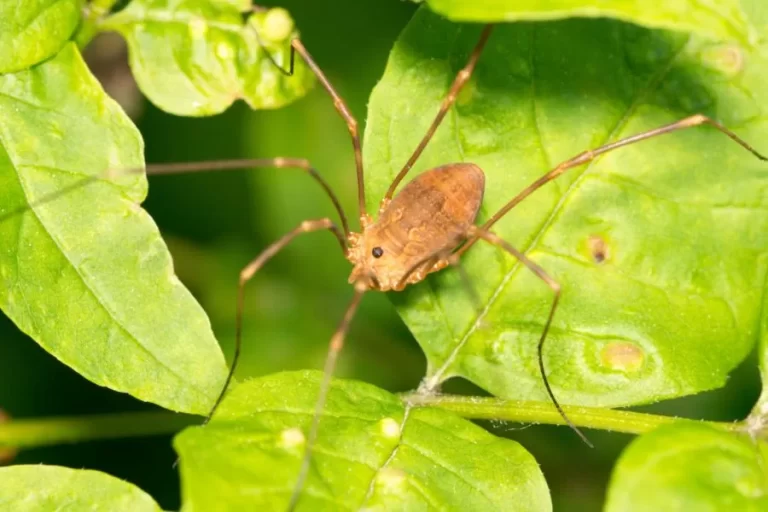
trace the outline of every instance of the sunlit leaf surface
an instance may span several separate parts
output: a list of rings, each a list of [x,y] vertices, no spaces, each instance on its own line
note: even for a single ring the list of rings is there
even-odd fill
[[[0,267],[0,307],[22,329],[49,352],[93,382],[181,412],[207,413],[221,387],[226,370],[222,355],[204,312],[174,275],[170,257],[156,227],[139,205],[147,191],[142,173],[103,175],[107,169],[129,169],[143,166],[143,145],[137,129],[94,80],[73,44],[68,46],[55,58],[27,71],[0,76]],[[71,187],[88,176],[104,176],[83,187]],[[70,191],[46,201],[57,190]]]
[[[331,389],[323,414],[309,476],[297,510],[307,511],[334,510],[445,510],[468,511],[506,510],[543,511],[552,509],[546,483],[534,458],[514,441],[495,437],[470,422],[438,410],[406,408],[396,396],[362,382],[336,380]],[[184,511],[245,510],[285,511],[297,476],[322,377],[318,371],[277,374],[240,384],[228,397],[210,425],[190,428],[176,438],[175,444],[180,456]]]
[[[673,511],[763,511],[768,509],[768,474],[766,470],[768,452],[764,443],[758,443],[745,434],[728,433],[708,426],[692,423],[666,426],[638,438],[624,452],[614,470],[605,508],[606,512]]]
[[[427,0],[427,4],[435,11],[455,21],[493,21],[548,20],[572,17],[598,17],[613,18],[651,27],[686,31],[721,40],[737,40],[747,43],[755,40],[755,35],[738,0],[718,0],[703,2],[696,0],[666,0],[658,2],[650,2],[645,0],[551,0],[544,2],[533,0],[475,0],[471,2],[460,0]]]
[[[58,511],[129,512],[160,512],[161,508],[157,504],[149,495],[131,484],[106,474],[89,470],[79,470],[55,466],[33,465],[0,468],[0,509],[17,512]]]
[[[25,69],[57,53],[63,46],[72,34],[80,21],[81,2],[77,0],[25,0],[21,2],[9,0],[1,0],[0,5],[0,73],[6,73]]]

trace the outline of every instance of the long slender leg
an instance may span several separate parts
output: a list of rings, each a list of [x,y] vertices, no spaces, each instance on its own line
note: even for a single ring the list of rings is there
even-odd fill
[[[221,403],[228,389],[239,361],[242,344],[242,334],[244,303],[244,292],[245,286],[262,266],[296,237],[301,234],[327,229],[331,231],[337,238],[344,252],[346,252],[346,239],[334,223],[328,218],[305,221],[280,239],[269,246],[245,267],[241,271],[239,279],[236,316],[236,331],[234,355],[231,366],[223,387],[212,408],[202,425],[208,424]]]
[[[354,295],[336,331],[331,338],[324,368],[324,374],[314,412],[300,468],[299,475],[295,484],[288,508],[289,512],[294,510],[300,499],[302,490],[308,475],[313,447],[317,437],[321,416],[325,403],[333,374],[339,354],[343,347],[347,331],[362,298],[367,288],[363,281],[356,281]]]
[[[263,167],[284,168],[297,168],[306,172],[317,181],[330,198],[340,218],[345,234],[349,236],[349,228],[347,219],[337,197],[328,184],[311,164],[306,159],[277,157],[276,158],[221,160],[164,164],[151,164],[146,167],[146,174],[151,175],[163,175],[215,171],[220,171]],[[111,179],[120,175],[140,174],[145,172],[145,168],[135,168],[131,169],[112,169],[98,174],[85,177],[57,191],[43,197],[32,203],[0,215],[0,223],[37,206],[47,203],[94,182]]]
[[[487,231],[492,226],[515,206],[521,202],[533,192],[570,169],[587,163],[599,156],[613,150],[661,135],[696,126],[707,124],[717,129],[761,160],[768,161],[768,157],[760,153],[736,134],[718,122],[702,114],[696,114],[666,125],[619,140],[579,154],[561,163],[528,186],[505,205],[481,227]],[[469,240],[458,252],[462,253],[467,250],[478,238]]]
[[[568,418],[555,396],[548,380],[543,360],[543,354],[544,344],[554,316],[560,298],[561,288],[559,284],[547,274],[545,270],[511,245],[493,233],[481,228],[473,227],[469,230],[468,235],[484,240],[503,249],[512,255],[528,268],[552,290],[554,297],[546,322],[537,346],[539,370],[547,392],[553,404],[568,426],[575,431],[578,435],[588,446],[593,447],[591,443],[575,424]]]
[[[359,214],[361,219],[365,216],[366,212],[363,167],[362,153],[358,127],[358,123],[355,118],[350,112],[345,102],[336,91],[299,39],[295,39],[291,42],[292,48],[292,52],[297,51],[302,57],[310,68],[315,74],[320,82],[332,98],[336,109],[346,123],[352,140],[356,167],[358,190],[358,200]]]
[[[553,404],[568,426],[572,428],[588,446],[593,447],[591,443],[567,416],[557,400],[547,378],[543,360],[543,350],[545,341],[560,298],[560,285],[545,272],[540,266],[495,234],[482,228],[471,226],[468,230],[466,235],[475,239],[484,239],[490,243],[498,246],[510,253],[528,268],[548,286],[554,292],[554,298],[537,348],[539,369],[547,392]],[[459,267],[462,277],[470,292],[477,311],[482,311],[481,302],[465,271],[460,263],[460,253],[447,250],[442,250],[427,256],[415,264],[403,275],[398,284],[398,288],[402,289],[406,284],[421,281],[427,274],[441,269],[450,265]],[[431,385],[423,384],[419,391],[431,391]],[[455,352],[462,347],[456,347]]]
[[[295,52],[299,53],[333,100],[334,106],[347,125],[352,141],[355,159],[358,188],[358,204],[360,217],[362,220],[366,213],[363,165],[361,143],[360,141],[358,123],[346,104],[319,67],[299,39],[292,39],[289,66],[287,70],[277,63],[273,57],[263,44],[257,32],[255,32],[258,43],[264,50],[267,57],[274,66],[287,76],[292,76],[294,72],[295,58]]]
[[[382,201],[383,206],[392,198],[397,187],[410,170],[421,154],[431,139],[447,113],[456,100],[457,96],[462,88],[471,76],[482,52],[491,34],[493,26],[489,24],[485,26],[477,43],[463,69],[458,72],[450,88],[448,93],[445,97],[437,114],[431,125],[423,138],[405,165],[394,179]]]

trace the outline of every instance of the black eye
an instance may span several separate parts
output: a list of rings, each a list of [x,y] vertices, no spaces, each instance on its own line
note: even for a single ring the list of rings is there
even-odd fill
[[[378,258],[380,258],[384,253],[383,249],[380,247],[375,247],[372,249],[372,253],[373,257]]]

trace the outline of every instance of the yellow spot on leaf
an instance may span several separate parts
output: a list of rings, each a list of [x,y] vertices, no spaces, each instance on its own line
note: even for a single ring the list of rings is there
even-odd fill
[[[305,437],[302,431],[298,428],[289,428],[281,432],[279,440],[279,446],[285,449],[289,449],[298,447],[303,446],[306,441]]]
[[[393,468],[382,468],[376,478],[377,485],[391,489],[395,488],[399,488],[404,484],[407,475],[401,470]]]
[[[379,422],[380,430],[383,435],[388,438],[399,438],[400,434],[400,426],[398,422],[392,418],[384,418]]]
[[[208,30],[208,24],[204,19],[200,18],[194,18],[190,20],[188,25],[191,36],[195,39],[199,39],[203,38],[206,34]]]
[[[219,58],[224,59],[228,59],[232,58],[234,54],[234,50],[228,41],[220,41],[216,46],[216,54]]]

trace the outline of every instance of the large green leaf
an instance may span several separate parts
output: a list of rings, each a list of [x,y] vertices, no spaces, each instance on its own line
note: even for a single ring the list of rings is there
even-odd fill
[[[486,511],[490,510],[543,511],[552,509],[546,483],[535,460],[516,442],[492,436],[470,422],[436,409],[406,409],[397,397],[365,383],[338,380],[333,382],[323,414],[309,475],[298,510],[437,510]],[[247,382],[234,389],[210,425],[186,429],[174,441],[180,457],[184,510],[216,511],[221,510],[285,510],[297,476],[322,377],[318,371],[277,374]]]
[[[157,504],[148,494],[129,483],[103,473],[87,470],[78,470],[55,466],[32,465],[22,466],[0,468],[0,510],[19,512],[55,511],[130,512],[160,512],[161,508]]]
[[[694,0],[551,0],[544,2],[533,0],[476,0],[469,2],[462,0],[427,0],[427,4],[435,11],[455,21],[496,21],[549,20],[570,17],[610,17],[651,27],[688,31],[714,38],[739,40],[743,42],[755,41],[755,34],[750,26],[738,0],[716,0],[704,3]]]
[[[495,231],[544,267],[562,286],[562,297],[543,356],[556,395],[565,403],[611,406],[641,403],[722,386],[728,373],[746,356],[758,337],[757,320],[762,299],[768,247],[768,167],[711,127],[698,127],[621,149],[566,174],[538,191],[495,226]],[[696,38],[605,20],[569,20],[560,22],[501,25],[494,30],[474,76],[415,167],[415,172],[451,162],[474,162],[486,171],[486,192],[479,218],[481,222],[548,169],[584,150],[703,111],[713,116],[768,153],[768,123],[763,113],[768,102],[768,48],[765,44],[750,54],[735,45],[707,43]],[[538,368],[536,346],[553,297],[550,289],[525,268],[496,248],[481,244],[468,251],[465,262],[483,306],[480,319],[456,272],[437,272],[424,283],[390,295],[427,354],[431,383],[462,375],[500,397],[546,400]],[[480,26],[455,26],[422,8],[396,42],[383,78],[372,94],[366,136],[367,191],[371,211],[425,132],[451,82],[478,38]]]
[[[144,199],[147,187],[143,174],[124,174],[113,180],[102,179],[51,200],[39,202],[57,190],[65,190],[89,175],[99,175],[106,170],[143,167],[143,143],[137,130],[115,102],[108,98],[86,67],[75,47],[70,44],[55,58],[24,72],[0,75],[0,216],[6,215],[0,225],[0,307],[21,328],[49,352],[92,381],[178,411],[207,413],[223,382],[227,367],[204,312],[174,275],[170,257],[154,223],[138,205]],[[14,215],[32,203],[33,208]]]
[[[245,20],[240,11],[244,6],[242,1],[168,0],[134,0],[128,7],[106,20],[102,27],[121,31],[129,44],[131,68],[141,89],[159,108],[175,114],[195,116],[215,114],[225,110],[235,99],[242,98],[253,108],[277,108],[303,96],[314,83],[314,77],[301,58],[297,58],[293,77],[286,76],[268,59],[267,52],[285,69],[289,67],[290,40],[298,36],[290,15],[283,9],[253,12]]]
[[[6,73],[25,69],[57,53],[71,36],[80,21],[81,0],[25,0],[21,2],[13,0],[0,0],[0,73]]]
[[[622,455],[613,473],[605,507],[605,512],[674,511],[738,511],[743,512],[768,510],[768,474],[766,470],[768,451],[764,443],[758,443],[746,435],[727,432],[702,424],[689,423],[664,426],[635,440]]]

